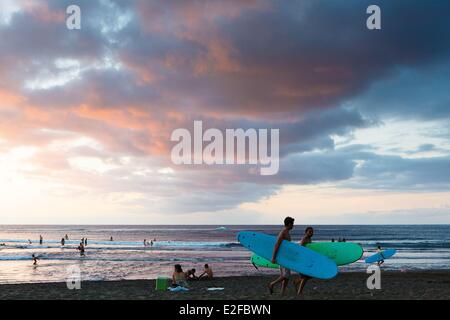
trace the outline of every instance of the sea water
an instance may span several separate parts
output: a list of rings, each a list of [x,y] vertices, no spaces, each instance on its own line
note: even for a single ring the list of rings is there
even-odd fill
[[[201,272],[205,263],[210,265],[217,276],[276,274],[278,270],[262,269],[256,270],[249,261],[251,253],[236,242],[236,235],[239,231],[250,230],[275,235],[280,231],[281,226],[235,226],[79,226],[38,226],[0,225],[0,253],[0,283],[60,282],[67,280],[69,267],[76,266],[81,272],[82,280],[152,279],[158,276],[171,276],[173,265],[179,263],[184,269],[197,268],[197,274]],[[384,270],[405,270],[450,269],[450,225],[319,225],[315,227],[314,241],[329,241],[344,238],[348,241],[360,243],[365,251],[363,258],[373,254],[377,245],[387,248],[397,248],[397,254],[383,265]],[[354,264],[340,268],[341,272],[365,271],[367,266],[362,259]],[[82,237],[88,239],[85,257],[81,257],[76,249]],[[299,241],[305,226],[296,226],[292,232],[293,241]],[[63,248],[60,243],[61,239],[67,234],[70,239]],[[38,266],[33,266],[31,258],[34,253],[39,259]],[[144,239],[149,241],[156,239],[153,246],[144,246]],[[39,245],[39,235],[44,236],[43,244]],[[28,245],[28,239],[33,243]]]

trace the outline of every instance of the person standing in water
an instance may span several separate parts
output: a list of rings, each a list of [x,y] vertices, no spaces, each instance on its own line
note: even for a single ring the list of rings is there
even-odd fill
[[[85,246],[89,245],[88,244],[88,240],[89,239],[85,238],[84,243]]]
[[[291,237],[290,232],[294,226],[294,219],[290,217],[286,217],[284,220],[284,227],[279,234],[273,250],[272,263],[276,263],[276,258],[280,247],[283,240],[291,241]],[[281,283],[281,294],[285,294],[286,289],[292,272],[288,269],[280,266],[280,276],[275,280],[269,283],[268,286],[270,294],[273,294],[273,289],[276,284]]]
[[[42,245],[43,243],[43,238],[41,234],[40,237],[39,244]]]
[[[85,256],[85,248],[83,242],[80,242],[80,244],[77,249],[80,251],[80,256],[83,257]]]
[[[64,246],[65,244],[65,238],[62,238],[61,241],[61,246]]]
[[[110,238],[110,241],[114,241],[112,235]]]
[[[37,266],[38,262],[38,258],[34,255],[36,254],[32,254],[33,265],[36,266]]]
[[[69,240],[69,238],[67,234],[65,236],[65,240]]]
[[[300,274],[300,276],[298,280],[294,283],[296,287],[298,296],[299,295],[301,295],[306,284],[306,283],[311,277],[304,275]],[[305,229],[305,233],[300,243],[301,246],[305,246],[310,243],[312,243],[312,238],[314,234],[314,230],[312,227],[308,227]]]

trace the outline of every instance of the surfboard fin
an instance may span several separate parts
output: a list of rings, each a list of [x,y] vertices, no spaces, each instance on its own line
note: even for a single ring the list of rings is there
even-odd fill
[[[253,266],[259,271],[258,267],[252,262]]]

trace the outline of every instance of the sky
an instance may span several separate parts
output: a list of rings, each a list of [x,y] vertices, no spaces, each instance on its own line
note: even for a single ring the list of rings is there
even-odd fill
[[[448,1],[320,0],[285,1],[267,0],[156,1],[148,0],[51,1],[1,0],[0,5],[0,224],[280,224],[286,215],[292,215],[298,224],[343,224],[450,223],[450,26]],[[280,129],[280,169],[277,175],[261,176],[250,166],[175,165],[171,160],[171,133],[178,128],[193,128],[194,120],[201,120],[206,128]],[[66,8],[73,3],[81,7],[81,30],[67,30],[66,25]],[[381,31],[366,28],[367,6],[377,4],[381,10]]]

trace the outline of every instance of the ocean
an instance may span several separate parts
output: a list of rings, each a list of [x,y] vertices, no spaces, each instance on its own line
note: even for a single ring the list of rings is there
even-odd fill
[[[197,273],[201,273],[204,264],[208,262],[217,276],[277,274],[277,270],[255,269],[249,261],[251,254],[236,241],[236,235],[239,231],[250,230],[276,235],[282,227],[271,225],[213,226],[209,225],[169,226],[117,226],[21,225],[0,225],[0,283],[18,283],[59,282],[66,281],[70,267],[75,266],[79,268],[83,281],[95,280],[100,281],[143,279],[152,279],[158,276],[171,276],[173,265],[179,263],[185,270],[196,267]],[[364,258],[375,252],[376,245],[397,249],[397,255],[386,261],[382,268],[389,270],[417,270],[450,269],[450,225],[316,225],[313,241],[329,241],[333,239],[345,238],[347,242],[360,243],[364,249]],[[361,260],[351,265],[339,268],[341,272],[366,271],[367,265]],[[81,257],[76,249],[81,239],[87,237],[88,241],[85,257]],[[292,232],[293,241],[299,241],[306,226],[296,226]],[[39,259],[38,267],[33,266],[31,258],[34,253]],[[70,239],[63,248],[60,243],[61,239],[67,234]],[[151,240],[156,239],[152,247],[143,245],[144,239]],[[39,235],[43,235],[43,244],[39,245]]]

